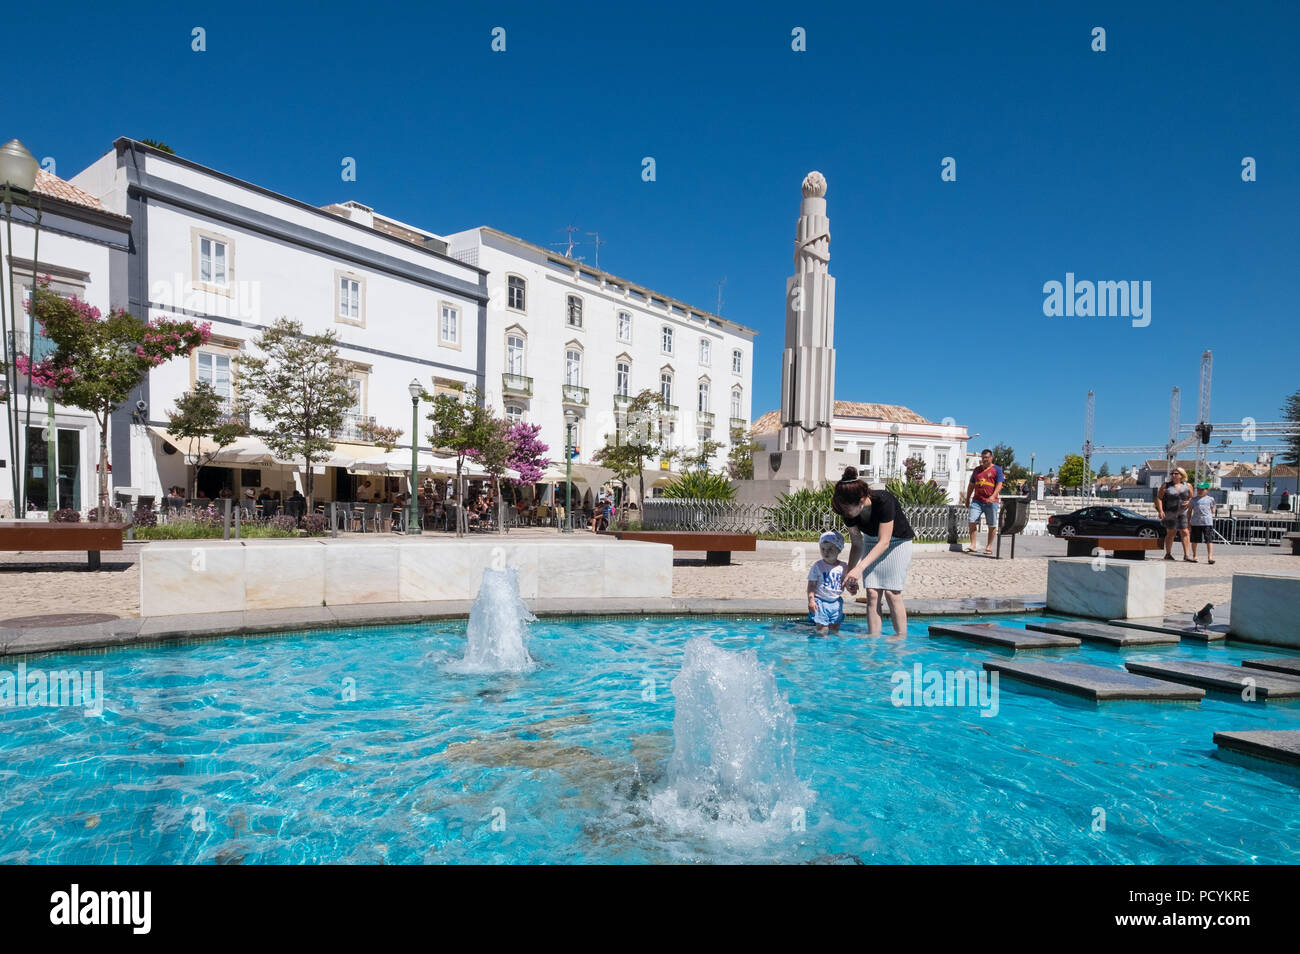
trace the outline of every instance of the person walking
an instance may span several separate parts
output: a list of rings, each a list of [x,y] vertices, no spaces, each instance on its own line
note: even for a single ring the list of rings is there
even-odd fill
[[[1187,473],[1180,468],[1174,467],[1167,482],[1161,486],[1157,494],[1156,503],[1157,512],[1166,529],[1165,540],[1165,560],[1175,560],[1172,551],[1175,536],[1181,539],[1183,550],[1183,559],[1187,562],[1194,562],[1189,553],[1190,549],[1188,515],[1191,503],[1192,491],[1186,481]]]
[[[859,477],[855,467],[846,468],[833,493],[832,508],[842,517],[850,535],[851,549],[842,585],[851,593],[856,593],[859,585],[866,589],[869,635],[881,636],[883,624],[880,608],[882,599],[888,603],[892,626],[897,635],[906,634],[907,618],[902,592],[912,557],[913,531],[901,506],[893,494],[885,490],[872,490]]]
[[[1213,550],[1213,524],[1217,503],[1208,493],[1210,486],[1210,482],[1197,483],[1197,495],[1192,499],[1189,514],[1191,549],[1191,560],[1197,562],[1197,544],[1202,541],[1206,547],[1208,564],[1214,565]]]
[[[965,553],[978,553],[977,533],[980,516],[984,516],[988,527],[987,544],[984,550],[984,555],[992,555],[994,538],[998,528],[998,513],[1001,491],[1004,481],[1003,470],[994,463],[992,450],[987,448],[981,451],[981,465],[972,472],[966,492],[962,499],[962,506],[969,504],[969,522],[970,544]]]

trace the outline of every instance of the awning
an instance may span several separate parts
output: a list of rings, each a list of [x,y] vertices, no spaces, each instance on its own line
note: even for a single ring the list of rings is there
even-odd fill
[[[571,467],[571,478],[574,485],[581,484],[597,490],[615,477],[615,470],[593,464],[574,462]],[[563,482],[566,478],[566,469],[563,463],[553,463],[544,470],[538,482]]]
[[[276,462],[266,444],[256,437],[240,437],[230,444],[220,448],[211,438],[203,437],[192,441],[188,438],[178,437],[162,428],[150,426],[149,431],[187,456],[193,454],[205,456],[211,455],[209,463],[214,464],[253,464],[264,465]]]

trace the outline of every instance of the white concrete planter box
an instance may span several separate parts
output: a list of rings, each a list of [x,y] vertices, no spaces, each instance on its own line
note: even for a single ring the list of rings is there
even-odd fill
[[[1251,641],[1287,647],[1300,647],[1300,573],[1291,571],[1258,571],[1246,573],[1234,573],[1232,581],[1229,635]]]
[[[1106,619],[1149,617],[1163,617],[1166,573],[1163,563],[1109,558],[1069,557],[1049,559],[1049,565],[1046,604],[1049,611],[1078,616]]]
[[[158,541],[142,548],[140,563],[141,613],[143,617],[337,605],[475,599],[485,568],[515,568],[524,600],[540,598],[670,597],[672,593],[672,547],[639,541],[583,540],[513,541],[507,536],[467,538],[438,537],[361,540]]]

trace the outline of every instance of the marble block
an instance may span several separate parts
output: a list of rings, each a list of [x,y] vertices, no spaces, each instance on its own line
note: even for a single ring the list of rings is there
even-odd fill
[[[245,603],[245,550],[237,544],[214,545],[207,540],[200,546],[157,546],[152,544],[143,548],[140,555],[141,617],[242,611]]]
[[[1229,633],[1233,637],[1249,641],[1289,647],[1300,647],[1300,571],[1256,571],[1233,574]]]
[[[359,545],[345,544],[325,545],[324,599],[325,605],[398,602],[400,597],[400,543]]]
[[[1094,557],[1049,558],[1047,610],[1070,615],[1106,619],[1164,616],[1165,570],[1163,563],[1110,559],[1100,562]]]
[[[326,548],[319,543],[313,543],[247,547],[245,552],[244,565],[246,579],[244,609],[271,609],[321,606],[324,598],[325,562]]]
[[[600,579],[598,595],[604,597],[670,597],[672,593],[672,570],[673,550],[671,545],[638,541],[622,541],[604,548],[603,566],[595,571]]]

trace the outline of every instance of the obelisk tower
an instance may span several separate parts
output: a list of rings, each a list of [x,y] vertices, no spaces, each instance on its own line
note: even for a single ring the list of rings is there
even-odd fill
[[[833,395],[835,375],[834,332],[834,279],[828,272],[830,232],[826,209],[827,180],[815,170],[803,179],[801,213],[797,225],[793,275],[787,281],[785,339],[782,366],[781,419],[777,450],[782,454],[780,468],[772,476],[800,481],[806,487],[820,487],[828,477],[827,468],[832,447]]]

